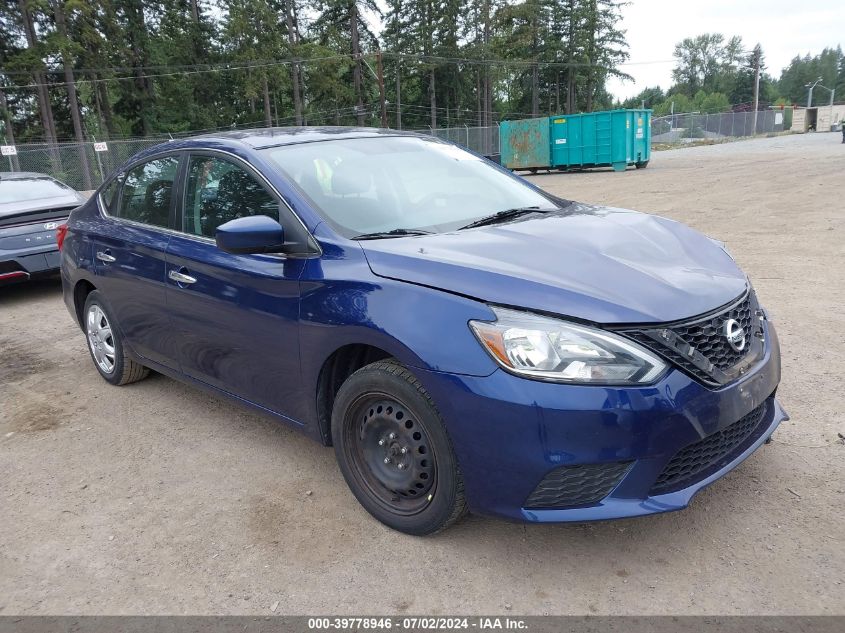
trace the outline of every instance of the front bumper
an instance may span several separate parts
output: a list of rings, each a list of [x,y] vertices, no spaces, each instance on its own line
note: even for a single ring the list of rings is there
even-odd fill
[[[765,325],[766,351],[761,361],[738,381],[717,389],[707,388],[678,369],[671,369],[662,380],[651,386],[622,388],[564,385],[524,379],[499,370],[484,378],[422,371],[419,377],[437,403],[451,436],[464,479],[467,498],[472,511],[520,521],[541,522],[583,521],[637,516],[683,509],[697,492],[734,468],[769,438],[780,422],[789,418],[773,396],[780,379],[780,353],[776,331],[768,321]],[[759,408],[760,417],[752,432],[693,479],[684,479],[682,488],[659,494],[652,491],[666,466],[681,450],[727,429]],[[563,467],[585,465],[595,468],[605,465],[619,476],[607,495],[598,500],[561,507],[530,507],[529,498],[548,474]]]

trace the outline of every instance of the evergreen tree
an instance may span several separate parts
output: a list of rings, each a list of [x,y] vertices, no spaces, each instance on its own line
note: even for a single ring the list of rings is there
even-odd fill
[[[147,69],[151,66],[149,27],[145,18],[145,9],[153,9],[149,4],[150,0],[112,0],[114,12],[110,17],[117,37],[122,46],[115,61],[131,69],[132,81],[117,81],[117,96],[114,106],[115,112],[126,120],[131,134],[149,136],[158,127],[155,119],[154,106],[156,96],[153,81]]]
[[[313,26],[319,35],[320,43],[336,51],[343,50],[347,51],[352,61],[352,84],[355,103],[354,107],[355,117],[358,125],[364,125],[366,116],[365,105],[366,79],[364,73],[364,54],[366,50],[377,48],[377,38],[364,17],[364,13],[368,11],[381,17],[381,10],[374,0],[319,0],[320,14]],[[366,99],[367,104],[371,101],[371,97]]]
[[[843,74],[843,65],[844,61],[842,48],[838,46],[834,48],[826,48],[819,54],[815,56],[805,55],[804,57],[796,56],[783,71],[778,86],[780,94],[792,103],[806,105],[808,93],[807,84],[813,84],[819,77],[823,86],[831,89],[844,79]],[[814,95],[814,102],[819,102]]]
[[[261,124],[375,124],[379,90],[375,61],[383,54],[388,105],[397,125],[416,128],[475,124],[487,128],[502,118],[589,109],[609,104],[604,84],[626,58],[624,35],[618,29],[622,4],[616,0],[388,0],[384,17],[376,0],[102,0],[93,4],[75,0],[6,0],[0,4],[0,49],[3,125],[16,139],[107,138]]]

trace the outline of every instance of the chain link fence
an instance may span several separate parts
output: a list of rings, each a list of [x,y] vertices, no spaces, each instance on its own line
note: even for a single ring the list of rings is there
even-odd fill
[[[738,138],[777,133],[789,130],[791,126],[791,111],[765,110],[754,112],[733,112],[709,114],[691,113],[669,115],[652,119],[652,144],[661,144],[680,145],[703,140],[722,141]]]
[[[168,138],[136,138],[133,139],[110,141],[105,144],[105,151],[95,151],[95,145],[102,146],[93,142],[79,143],[62,143],[56,144],[36,143],[20,144],[16,146],[16,156],[3,156],[0,170],[46,173],[80,191],[95,189],[105,180],[111,172],[136,153],[160,143],[165,142]]]
[[[472,127],[468,126],[417,130],[420,132],[431,135],[441,139],[449,141],[467,148],[476,153],[486,156],[494,157],[500,155],[500,145],[499,124],[488,127]]]
[[[50,174],[78,190],[83,191],[97,188],[110,173],[136,153],[166,141],[167,137],[114,140],[103,143],[20,144],[16,146],[17,156],[3,156],[0,170],[27,171]],[[766,110],[757,112],[756,122],[753,112],[735,112],[712,114],[685,113],[652,118],[652,146],[681,145],[703,141],[719,142],[737,138],[776,133],[789,130],[791,123],[791,111]],[[488,127],[471,127],[467,126],[416,130],[467,148],[479,154],[497,159],[500,154],[499,124]]]
[[[657,146],[670,145],[681,145],[703,141],[719,142],[758,135],[765,135],[788,131],[792,123],[792,111],[788,109],[757,111],[756,121],[754,112],[731,112],[711,114],[691,113],[676,114],[652,118],[652,144]],[[483,155],[494,157],[500,154],[500,137],[498,125],[491,127],[455,127],[435,129],[428,128],[417,131],[450,141]]]

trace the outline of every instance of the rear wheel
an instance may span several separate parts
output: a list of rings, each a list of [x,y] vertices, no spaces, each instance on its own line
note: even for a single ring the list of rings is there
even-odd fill
[[[114,385],[124,385],[143,379],[149,374],[149,370],[131,359],[125,356],[123,344],[119,333],[114,326],[114,321],[99,292],[94,290],[87,297],[84,308],[84,326],[90,354],[96,368],[102,377],[108,382]]]
[[[339,465],[349,487],[366,510],[389,527],[412,535],[426,535],[445,529],[466,513],[462,479],[450,441],[438,411],[431,398],[413,374],[393,361],[381,361],[367,366],[356,372],[341,386],[336,398],[332,418],[332,436]]]

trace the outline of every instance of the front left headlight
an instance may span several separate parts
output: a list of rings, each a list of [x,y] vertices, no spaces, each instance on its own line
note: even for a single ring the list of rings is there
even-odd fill
[[[510,372],[532,378],[569,383],[616,385],[639,385],[654,382],[668,367],[660,358],[634,342],[603,330],[529,313],[490,306],[497,317],[496,321],[470,321],[469,325],[484,347],[501,366]]]

